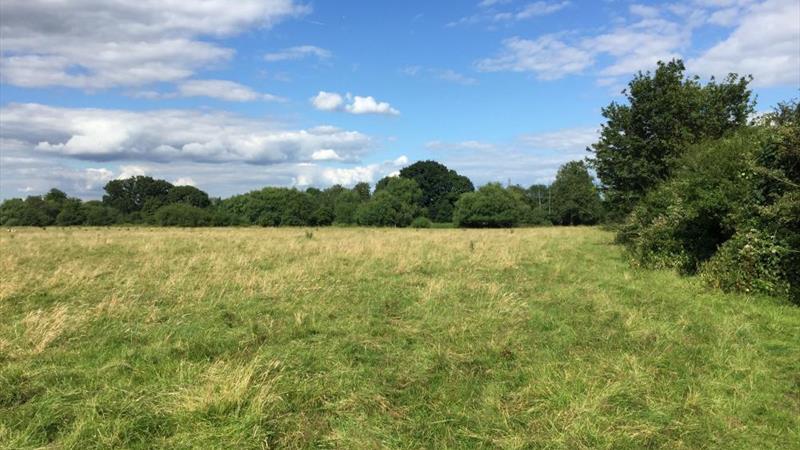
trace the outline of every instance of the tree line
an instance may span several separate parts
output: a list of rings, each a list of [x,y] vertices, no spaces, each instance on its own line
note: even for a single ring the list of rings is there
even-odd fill
[[[323,190],[315,188],[300,190],[294,188],[268,187],[223,199],[212,198],[205,192],[193,186],[175,186],[167,181],[144,176],[109,181],[104,188],[105,194],[100,201],[82,201],[54,188],[44,195],[9,199],[0,204],[0,224],[7,226],[105,226],[119,224],[141,224],[184,227],[253,225],[270,226],[307,226],[352,225],[406,227],[429,227],[436,223],[450,223],[462,227],[504,227],[553,224],[565,225],[594,224],[601,220],[603,213],[600,195],[583,161],[573,161],[562,166],[553,185],[505,186],[493,182],[476,190],[470,179],[435,161],[419,161],[402,169],[398,176],[385,177],[377,182],[374,189],[367,183],[359,183],[351,188],[335,185]]]

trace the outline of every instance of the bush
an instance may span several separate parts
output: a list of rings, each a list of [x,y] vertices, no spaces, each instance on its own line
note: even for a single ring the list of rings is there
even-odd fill
[[[510,227],[517,226],[526,217],[530,214],[530,209],[520,198],[497,183],[491,183],[481,187],[478,191],[464,194],[457,201],[453,216],[455,225],[459,227],[487,228]]]
[[[196,227],[203,226],[209,226],[212,222],[211,214],[206,210],[182,203],[173,203],[160,208],[153,214],[153,219],[156,224],[162,226]]]
[[[432,221],[425,217],[418,217],[412,221],[410,225],[413,228],[431,228],[432,226]]]
[[[728,138],[690,147],[677,163],[678,169],[675,177],[648,193],[634,209],[621,230],[619,239],[627,244],[636,262],[642,266],[654,268],[676,268],[685,273],[695,273],[702,263],[712,257],[720,245],[732,237],[742,219],[754,215],[754,187],[752,162],[754,150],[763,144],[763,133],[745,131]]]
[[[726,291],[735,291],[754,292],[782,296],[789,295],[789,285],[784,268],[783,261],[792,250],[774,236],[755,229],[751,229],[744,233],[740,232],[722,245],[714,256],[702,267],[701,276],[712,285]]]

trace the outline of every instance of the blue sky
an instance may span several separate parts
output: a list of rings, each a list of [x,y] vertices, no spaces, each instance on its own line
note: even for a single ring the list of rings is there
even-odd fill
[[[800,7],[796,0],[696,0],[685,2],[569,1],[564,0],[374,1],[299,2],[294,0],[168,1],[76,0],[54,4],[41,0],[7,0],[2,4],[2,49],[0,69],[0,198],[39,194],[54,186],[82,198],[98,198],[106,181],[141,173],[199,187],[218,197],[272,185],[305,187],[374,182],[416,160],[435,159],[472,178],[476,184],[497,181],[527,184],[551,181],[560,163],[585,157],[584,147],[594,141],[601,120],[600,109],[614,99],[635,71],[652,69],[658,59],[684,58],[690,73],[706,78],[734,72],[754,74],[759,111],[796,96],[800,87]]]

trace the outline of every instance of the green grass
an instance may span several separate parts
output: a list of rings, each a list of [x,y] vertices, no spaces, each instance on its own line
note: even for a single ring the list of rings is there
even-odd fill
[[[505,230],[315,229],[309,239],[305,229],[211,229],[183,230],[121,229],[20,229],[0,234],[0,448],[407,448],[797,448],[800,441],[800,309],[770,298],[723,294],[670,272],[632,270],[609,233],[595,228],[544,228]]]

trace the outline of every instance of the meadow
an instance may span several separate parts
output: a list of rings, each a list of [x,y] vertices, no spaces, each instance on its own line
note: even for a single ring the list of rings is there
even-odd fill
[[[671,271],[634,270],[609,231],[591,227],[527,228],[497,230],[326,228],[161,229],[121,228],[21,228],[0,233],[0,448],[686,448],[798,448],[800,441],[800,308],[770,297],[722,293]]]

